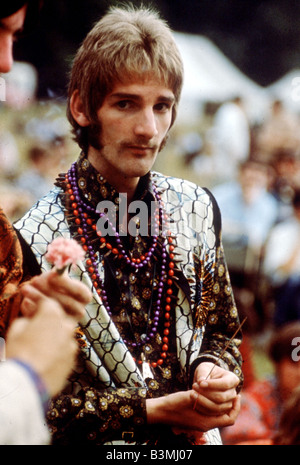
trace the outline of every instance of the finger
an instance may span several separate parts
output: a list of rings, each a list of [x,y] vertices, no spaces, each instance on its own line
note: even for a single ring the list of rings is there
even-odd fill
[[[85,313],[85,309],[82,303],[75,300],[74,298],[62,293],[51,293],[51,297],[57,300],[67,314],[77,320],[79,320],[83,317]]]
[[[233,406],[229,413],[225,415],[223,420],[227,423],[219,426],[230,426],[234,424],[237,418],[240,411],[241,404],[241,400],[240,395],[237,395],[236,398],[233,403]]]
[[[38,308],[37,303],[26,297],[22,300],[22,302],[20,308],[21,312],[24,317],[30,318],[34,316]]]
[[[63,275],[58,275],[54,269],[50,271],[42,274],[31,279],[30,284],[42,293],[46,295],[51,296],[57,293],[65,293],[73,297],[79,301],[84,301],[88,296],[89,291],[81,282],[72,280],[69,276]]]
[[[211,399],[207,397],[196,391],[191,391],[191,397],[193,404],[193,409],[202,414],[214,416],[215,415],[221,415],[227,413],[232,409],[233,405],[233,400],[226,401],[222,402],[215,402]]]
[[[40,291],[30,284],[25,284],[27,285],[22,286],[21,290],[22,300],[20,305],[20,309],[23,316],[26,317],[33,317],[36,312],[39,304],[45,297]]]
[[[92,295],[87,286],[80,282],[64,276],[60,276],[55,272],[51,271],[32,279],[31,282],[32,287],[43,295],[56,300],[63,306],[66,312],[77,319],[81,319],[84,315],[85,312],[84,305],[91,301]],[[33,297],[35,291],[31,290]]]
[[[71,278],[67,275],[58,275],[55,271],[49,275],[49,281],[55,290],[63,294],[66,294],[70,296],[75,300],[83,304],[89,303],[92,297],[91,292],[86,285],[79,281]]]
[[[210,416],[209,418],[210,424],[211,422],[212,427],[218,427],[220,428],[234,425],[240,410],[240,396],[237,396],[230,411],[223,414],[224,415],[214,416],[216,417]]]
[[[43,300],[44,295],[43,293],[39,291],[39,289],[31,284],[28,283],[21,288],[21,293],[23,298],[28,298],[33,301],[38,302],[40,302],[42,298]]]
[[[210,399],[213,403],[217,404],[221,404],[231,402],[236,398],[237,392],[235,388],[224,390],[213,390],[208,387],[204,388],[202,388],[201,384],[200,386],[196,383],[194,383],[192,387],[194,391],[206,398]]]
[[[216,378],[201,379],[195,384],[198,384],[199,388],[215,391],[227,391],[232,389],[236,389],[236,388],[239,384],[239,379],[236,375],[231,372],[227,372],[229,373]]]

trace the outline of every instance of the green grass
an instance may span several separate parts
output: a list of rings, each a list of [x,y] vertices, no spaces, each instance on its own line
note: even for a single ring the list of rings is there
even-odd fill
[[[263,348],[254,348],[253,353],[253,365],[255,373],[258,379],[260,379],[265,378],[265,377],[274,373],[274,369],[273,365],[268,356],[266,352]]]

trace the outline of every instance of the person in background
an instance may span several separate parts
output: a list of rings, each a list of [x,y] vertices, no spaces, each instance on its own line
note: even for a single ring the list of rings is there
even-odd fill
[[[7,360],[0,363],[0,445],[45,445],[50,443],[50,436],[45,417],[50,398],[58,394],[63,388],[77,357],[78,347],[74,334],[77,318],[82,318],[84,311],[75,316],[66,316],[64,309],[57,301],[41,295],[37,305],[37,311],[31,317],[20,317],[11,325],[6,336],[5,347]]]
[[[28,155],[29,165],[18,178],[15,183],[17,189],[26,195],[30,198],[30,205],[31,205],[49,191],[53,184],[53,183],[49,175],[50,168],[53,161],[50,155],[51,149],[48,145],[36,143],[30,149]]]
[[[74,334],[77,321],[84,316],[84,305],[88,303],[91,297],[90,292],[82,283],[73,281],[67,276],[60,276],[54,271],[37,277],[27,284],[20,286],[23,274],[22,269],[23,259],[21,247],[14,229],[0,208],[0,337],[5,337],[6,355],[7,360],[0,363],[0,444],[36,445],[48,443],[51,439],[45,423],[45,410],[51,397],[59,393],[74,365],[77,351]],[[13,43],[17,36],[36,21],[40,2],[33,0],[13,0],[1,3],[0,10],[0,73],[7,73],[13,64]],[[21,318],[15,318],[23,314]]]
[[[261,251],[270,232],[277,220],[279,211],[278,204],[274,196],[269,192],[270,174],[270,170],[269,166],[259,161],[248,159],[239,165],[239,171],[238,178],[234,181],[221,184],[215,187],[213,191],[220,208],[222,216],[224,246],[226,251],[225,243],[234,248],[234,244],[238,244],[247,248],[259,259]]]
[[[236,180],[240,164],[247,160],[250,154],[250,129],[248,117],[245,109],[245,105],[242,97],[237,96],[221,104],[215,115],[209,137],[212,150],[211,156],[214,161],[215,174],[217,183]]]
[[[280,419],[278,431],[273,441],[274,445],[286,445],[290,446],[295,445],[300,445],[300,386],[298,386],[284,405],[283,411]]]
[[[293,210],[291,215],[273,227],[266,244],[262,268],[263,274],[265,277],[274,297],[274,311],[272,315],[272,322],[275,326],[279,327],[290,321],[300,320],[300,212],[300,191],[298,188],[294,193],[292,201]]]
[[[258,129],[254,139],[254,144],[261,160],[267,163],[272,163],[278,152],[283,150],[286,151],[297,152],[299,149],[300,136],[299,138],[299,116],[297,113],[290,110],[283,100],[275,98],[271,104],[270,112]]]
[[[299,341],[300,333],[300,321],[295,321],[287,324],[278,329],[274,330],[269,345],[269,357],[274,366],[274,372],[271,376],[253,381],[252,384],[242,391],[241,398],[241,411],[234,425],[222,430],[222,437],[225,444],[230,445],[236,445],[242,443],[252,445],[265,443],[270,445],[279,431],[279,424],[283,410],[283,406],[291,397],[295,389],[299,389],[300,383],[300,370],[299,349],[295,344]]]

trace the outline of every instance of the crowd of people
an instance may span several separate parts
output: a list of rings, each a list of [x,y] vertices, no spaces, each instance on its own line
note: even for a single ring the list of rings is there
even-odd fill
[[[271,104],[270,113],[266,114],[259,125],[252,126],[248,117],[247,133],[245,136],[245,110],[242,116],[243,129],[238,135],[233,131],[224,130],[227,139],[232,139],[232,146],[240,144],[240,158],[234,155],[227,165],[231,152],[227,150],[228,142],[222,146],[226,138],[219,137],[220,144],[209,144],[210,151],[204,150],[207,145],[203,139],[198,151],[188,161],[194,173],[194,180],[199,173],[202,183],[206,173],[213,193],[218,203],[222,216],[222,237],[225,253],[240,317],[247,317],[242,347],[245,382],[241,397],[241,410],[234,426],[222,430],[222,437],[225,444],[299,444],[299,395],[300,373],[299,357],[292,359],[293,346],[292,341],[299,343],[300,327],[300,275],[299,271],[300,229],[299,203],[300,191],[300,141],[299,134],[300,116],[287,108],[282,101],[275,99]],[[207,136],[210,142],[221,130],[220,117],[230,104],[224,103],[215,114]],[[258,373],[255,367],[255,351],[259,346],[270,363],[265,373]],[[223,160],[225,168],[217,170],[216,159],[221,165]],[[296,409],[291,412],[290,404]],[[228,129],[230,118],[227,122]]]
[[[281,102],[275,103],[269,120],[257,128],[251,128],[240,97],[225,103],[217,113],[209,137],[215,152],[209,155],[196,151],[188,162],[205,177],[205,168],[210,176],[210,190],[191,181],[152,170],[165,145],[169,131],[175,122],[183,79],[183,64],[174,39],[166,23],[152,9],[128,7],[111,9],[92,29],[77,52],[71,69],[66,114],[74,136],[77,153],[75,162],[69,152],[69,139],[62,123],[57,126],[33,118],[26,126],[22,138],[35,131],[38,136],[26,152],[28,171],[8,176],[21,201],[18,206],[2,205],[0,257],[4,272],[1,276],[0,337],[5,337],[7,361],[0,363],[0,413],[6,421],[0,428],[0,443],[105,444],[145,444],[164,447],[169,445],[230,444],[300,444],[298,431],[300,368],[297,346],[300,335],[300,287],[298,231],[300,227],[300,159],[296,132],[299,122],[296,116],[284,118]],[[31,27],[41,3],[36,0],[17,0],[0,9],[0,72],[8,72],[12,65],[12,39],[21,28]],[[46,259],[47,248],[56,237],[72,238],[82,245],[86,254],[85,260],[67,275],[57,275]],[[255,340],[263,333],[271,336],[269,358],[274,365],[271,378],[258,379],[252,364]],[[141,222],[135,220],[136,234],[130,234],[135,211],[122,209],[121,194],[125,194],[130,206],[144,202],[148,208],[148,235],[140,234]],[[118,222],[117,228],[100,208],[101,203],[114,205]],[[152,203],[157,207],[153,236]],[[107,236],[100,224],[109,226],[113,234]],[[239,324],[246,317],[243,336]]]
[[[72,158],[74,149],[65,112],[65,105],[52,101],[41,101],[34,99],[22,112],[10,102],[4,101],[0,108],[0,160],[1,172],[0,176],[2,200],[2,207],[10,219],[14,221],[24,214],[35,202],[49,191],[55,181],[57,173],[64,171]],[[10,87],[7,82],[6,88]]]
[[[183,145],[178,137],[180,148],[185,154],[185,163],[190,169],[191,178],[205,185],[206,181],[216,199],[222,213],[222,236],[227,260],[233,283],[242,289],[254,286],[256,297],[264,295],[265,323],[277,324],[278,319],[277,312],[269,308],[269,296],[276,307],[283,282],[290,278],[294,285],[297,281],[298,215],[298,201],[300,189],[300,139],[297,129],[300,123],[300,116],[286,107],[282,101],[270,99],[270,105],[259,123],[251,124],[251,117],[246,113],[245,104],[241,110],[241,99],[235,99],[229,102],[221,103],[204,132],[199,131],[198,137],[201,141],[191,157],[185,150],[189,134],[185,136]],[[233,121],[233,112],[236,120],[241,120],[239,125]],[[191,140],[195,139],[196,134],[191,132]]]

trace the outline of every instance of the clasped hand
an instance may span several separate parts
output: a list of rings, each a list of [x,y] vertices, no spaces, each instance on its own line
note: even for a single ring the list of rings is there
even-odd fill
[[[209,362],[203,362],[197,368],[195,372],[193,385],[191,390],[177,392],[160,398],[147,400],[147,414],[149,423],[156,423],[167,424],[177,429],[204,432],[214,428],[229,426],[234,424],[240,409],[240,397],[237,393],[236,389],[239,383],[239,379],[236,375],[229,371],[214,365]]]
[[[239,383],[239,378],[233,373],[209,362],[204,362],[198,366],[195,372],[193,385],[190,394],[193,405],[193,409],[200,414],[214,418],[219,424],[215,426],[227,426],[234,423],[240,408],[240,398],[236,390]]]

